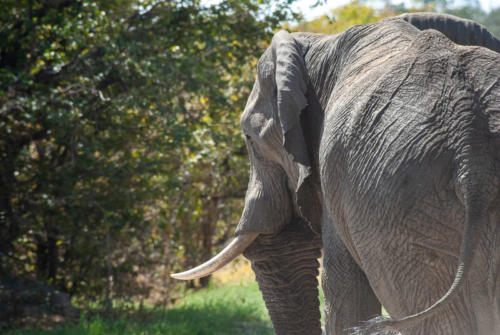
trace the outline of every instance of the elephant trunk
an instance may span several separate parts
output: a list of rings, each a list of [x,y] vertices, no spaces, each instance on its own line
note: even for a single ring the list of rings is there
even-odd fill
[[[319,265],[318,261],[321,251],[321,237],[313,233],[307,225],[298,219],[286,226],[284,230],[276,234],[261,234],[256,240],[243,254],[250,260],[275,330],[276,334],[321,334],[320,314],[318,294],[318,282],[317,278]]]

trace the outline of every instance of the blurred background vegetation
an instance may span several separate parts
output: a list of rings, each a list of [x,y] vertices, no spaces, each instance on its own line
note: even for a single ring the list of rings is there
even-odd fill
[[[241,211],[248,177],[248,165],[246,149],[239,125],[239,118],[254,80],[256,63],[275,31],[284,27],[290,30],[335,33],[355,24],[375,22],[382,18],[410,11],[441,11],[473,19],[487,26],[496,36],[500,36],[500,7],[485,12],[476,0],[460,1],[428,0],[399,3],[395,1],[354,1],[308,21],[292,6],[295,1],[255,0],[190,1],[170,0],[2,0],[0,4],[0,275],[11,279],[28,278],[66,293],[81,303],[119,299],[146,300],[165,306],[176,301],[183,283],[171,280],[169,274],[202,262],[219,250],[231,237]],[[188,288],[208,286],[209,279],[187,283]]]

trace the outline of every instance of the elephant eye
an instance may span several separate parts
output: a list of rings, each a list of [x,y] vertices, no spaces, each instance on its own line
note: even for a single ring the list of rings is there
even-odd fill
[[[246,142],[251,146],[255,145],[254,144],[254,139],[249,134],[245,134]]]

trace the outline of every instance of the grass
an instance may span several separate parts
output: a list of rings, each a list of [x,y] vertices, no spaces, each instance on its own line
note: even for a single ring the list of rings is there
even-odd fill
[[[50,330],[39,329],[19,329],[10,331],[7,335],[122,335],[126,334],[143,335],[224,335],[228,334],[257,335],[274,335],[269,317],[253,274],[247,261],[241,258],[232,266],[226,267],[214,275],[212,284],[208,288],[194,292],[188,292],[185,297],[168,309],[142,309],[137,307],[131,310],[127,309],[123,314],[118,306],[115,311],[118,317],[114,317],[108,314],[83,315],[77,323],[65,323]],[[323,301],[322,292],[320,292],[320,301]],[[323,303],[321,308],[323,312]]]
[[[239,285],[230,284],[223,286],[213,286],[205,290],[188,294],[180,303],[166,310],[151,310],[144,318],[144,312],[140,319],[133,315],[117,319],[107,318],[97,315],[88,318],[84,315],[77,324],[68,323],[51,330],[34,329],[28,330],[15,330],[8,333],[10,335],[117,335],[127,334],[150,335],[162,334],[183,335],[244,334],[267,335],[273,334],[268,316],[256,284],[251,283]]]
[[[214,284],[207,289],[189,293],[177,304],[165,310],[157,309],[152,309],[136,313],[130,313],[117,319],[110,317],[106,318],[98,314],[93,316],[82,315],[78,323],[68,323],[58,326],[51,330],[36,329],[18,330],[11,331],[7,335],[120,335],[125,334],[150,335],[193,335],[236,334],[269,335],[273,334],[270,321],[258,288],[247,265],[240,266],[235,269],[229,269],[214,278]]]

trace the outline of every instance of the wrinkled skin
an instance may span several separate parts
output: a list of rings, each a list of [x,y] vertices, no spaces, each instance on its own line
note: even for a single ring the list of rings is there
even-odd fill
[[[463,245],[469,245],[470,264],[461,287],[453,298],[433,315],[399,332],[406,335],[450,334],[457,335],[500,335],[500,67],[500,42],[479,26],[468,21],[461,25],[452,17],[406,16],[354,27],[341,34],[330,36],[314,34],[279,32],[258,63],[258,76],[241,120],[252,165],[244,212],[235,234],[261,233],[245,253],[251,262],[277,334],[321,334],[317,285],[318,259],[322,247],[324,252],[322,279],[325,301],[327,334],[348,334],[346,330],[380,314],[382,304],[392,317],[400,318],[426,309],[445,294],[454,280]],[[461,40],[466,32],[469,39]]]

